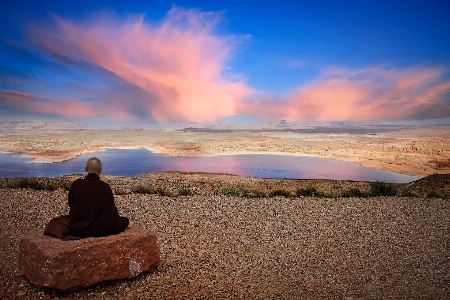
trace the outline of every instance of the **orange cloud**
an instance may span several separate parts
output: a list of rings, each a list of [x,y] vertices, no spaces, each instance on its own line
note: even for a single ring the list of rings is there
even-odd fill
[[[94,107],[86,104],[79,100],[71,99],[57,99],[42,97],[17,91],[0,91],[0,102],[5,104],[10,108],[20,111],[27,112],[32,111],[47,114],[56,115],[69,118],[78,117],[84,118],[85,117],[111,117],[123,121],[130,120],[131,116],[118,110],[112,109],[105,107]]]
[[[45,98],[17,91],[0,91],[0,101],[7,104],[8,106],[17,110],[26,111],[30,111],[60,115],[66,117],[89,117],[96,116],[92,108],[76,100],[69,99],[65,100]]]
[[[175,7],[169,13],[166,20],[159,26],[151,26],[144,23],[143,17],[120,24],[102,17],[93,23],[77,24],[56,18],[56,27],[30,30],[33,42],[46,52],[69,61],[80,61],[97,65],[146,92],[148,99],[139,100],[139,107],[146,110],[151,117],[159,122],[172,121],[210,121],[236,113],[234,106],[253,91],[242,82],[229,82],[221,76],[227,59],[236,42],[236,37],[221,37],[213,34],[214,15],[193,10],[182,10]]]
[[[90,72],[94,69],[94,77],[99,75],[110,83],[120,82],[120,87],[108,85],[107,92],[94,92],[93,102],[89,104],[76,100],[58,100],[51,98],[28,96],[21,100],[28,109],[60,115],[66,117],[96,117],[103,116],[128,121],[138,118],[150,118],[159,122],[199,121],[213,121],[230,115],[241,114],[268,120],[367,120],[371,119],[388,120],[444,118],[450,116],[450,81],[446,70],[429,67],[419,67],[390,69],[379,67],[352,70],[334,67],[325,69],[321,77],[287,95],[271,95],[248,87],[244,81],[232,81],[224,77],[223,73],[227,68],[227,61],[241,38],[233,36],[219,36],[213,30],[218,18],[214,13],[204,13],[197,10],[184,10],[174,7],[159,25],[145,24],[143,16],[123,22],[98,14],[94,21],[71,22],[56,17],[50,26],[29,28],[29,39],[46,54],[71,67],[78,65]],[[5,91],[2,95],[10,106],[18,107],[11,92]],[[95,73],[100,68],[101,74]]]
[[[247,114],[270,120],[284,119],[293,120],[390,120],[444,118],[450,116],[450,80],[443,79],[445,71],[431,68],[410,68],[393,70],[377,69],[367,69],[354,71],[336,68],[326,70],[322,79],[298,89],[289,95],[283,97],[255,98],[246,101],[239,106],[239,111],[243,114]]]

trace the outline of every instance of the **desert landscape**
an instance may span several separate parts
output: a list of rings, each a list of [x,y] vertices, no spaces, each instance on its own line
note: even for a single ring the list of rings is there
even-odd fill
[[[450,296],[449,276],[450,188],[448,126],[413,127],[381,126],[245,129],[190,128],[157,130],[98,130],[68,127],[55,131],[48,122],[42,128],[31,128],[26,124],[21,128],[2,132],[0,138],[4,151],[35,158],[35,163],[52,163],[70,159],[84,153],[99,151],[109,147],[128,148],[142,147],[168,155],[188,156],[250,153],[315,156],[357,162],[361,165],[424,177],[409,183],[385,183],[343,180],[305,179],[267,179],[225,174],[170,172],[160,172],[130,176],[101,176],[112,188],[120,214],[129,217],[132,224],[156,232],[161,253],[161,265],[154,273],[143,274],[132,280],[103,282],[82,290],[64,293],[48,288],[37,288],[18,275],[17,253],[20,238],[24,235],[43,231],[46,223],[53,217],[68,213],[67,195],[71,182],[85,175],[74,174],[50,178],[0,178],[1,280],[0,299],[281,299],[373,299],[396,298],[421,299],[446,299]]]
[[[0,300],[149,299],[450,299],[450,54],[450,6],[447,1],[346,1],[218,1],[64,1],[0,1]],[[128,217],[132,226],[123,234],[65,242],[42,234],[51,219],[68,213],[68,194],[73,181],[83,177],[85,162],[95,156],[103,162],[89,168],[110,185],[120,215]],[[148,248],[152,250],[152,272],[159,262],[155,233],[160,251],[160,264],[153,273],[145,274]],[[80,214],[103,220],[90,206]],[[67,217],[58,220],[67,225]]]
[[[49,163],[65,161],[85,153],[101,151],[107,148],[145,148],[156,153],[174,156],[200,156],[250,154],[271,154],[308,156],[355,162],[364,167],[374,168],[409,175],[422,176],[438,173],[450,173],[450,125],[412,126],[368,125],[328,126],[294,126],[290,127],[264,126],[246,128],[194,127],[175,129],[101,130],[82,127],[75,123],[30,122],[13,125],[5,122],[0,128],[0,141],[3,152],[20,153],[27,158],[33,158],[35,163]]]
[[[449,274],[450,203],[449,199],[421,196],[431,189],[449,195],[450,174],[435,174],[408,184],[393,184],[398,192],[411,196],[362,196],[372,188],[369,182],[322,180],[298,180],[264,179],[223,174],[159,172],[134,176],[101,176],[112,187],[120,214],[129,217],[132,224],[156,232],[161,253],[161,265],[154,273],[144,274],[132,280],[105,282],[74,292],[63,293],[49,288],[37,288],[18,275],[17,252],[20,239],[23,235],[43,231],[45,224],[53,217],[68,213],[67,190],[71,182],[83,175],[73,175],[54,178],[13,178],[0,180],[0,202],[1,274],[0,299],[266,299],[400,299],[447,299],[450,293]],[[343,193],[350,190],[363,192],[359,197]],[[318,195],[300,196],[298,191],[312,191]],[[290,191],[289,195],[273,191]]]

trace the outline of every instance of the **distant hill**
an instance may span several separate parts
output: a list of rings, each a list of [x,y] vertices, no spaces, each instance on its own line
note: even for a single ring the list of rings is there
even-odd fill
[[[87,129],[87,127],[78,123],[74,121],[60,120],[33,120],[29,121],[0,121],[0,132],[6,132],[29,131],[55,131],[76,130]]]
[[[406,188],[407,191],[411,191],[415,193],[421,197],[426,197],[428,192],[433,190],[438,192],[442,196],[447,199],[450,197],[450,174],[433,174],[428,176],[427,176],[417,180],[409,184]]]
[[[312,126],[316,127],[325,126],[358,126],[377,125],[383,125],[383,123],[382,122],[377,120],[363,121],[331,121],[289,121],[288,119],[287,123],[291,126]]]
[[[329,124],[331,126],[352,126],[369,125],[383,125],[381,121],[378,121],[372,120],[370,121],[330,121]]]
[[[233,115],[221,119],[217,121],[216,122],[220,124],[235,124],[239,125],[248,124],[264,124],[268,123],[256,118],[251,116],[237,115]]]

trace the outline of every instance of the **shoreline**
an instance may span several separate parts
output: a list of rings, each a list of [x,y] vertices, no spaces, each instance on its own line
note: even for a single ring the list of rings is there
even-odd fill
[[[450,172],[450,147],[448,141],[450,129],[438,127],[412,128],[400,127],[396,130],[387,132],[381,131],[377,134],[368,136],[364,134],[305,133],[285,132],[271,132],[270,137],[264,132],[250,132],[244,131],[225,133],[203,132],[163,131],[158,130],[136,131],[125,130],[121,131],[102,131],[94,130],[75,132],[56,133],[52,132],[33,135],[19,133],[14,135],[0,134],[0,143],[4,153],[20,153],[22,157],[33,159],[32,163],[47,164],[67,161],[83,154],[103,151],[108,148],[125,149],[144,148],[151,152],[168,156],[178,156],[183,157],[237,155],[251,154],[256,155],[283,155],[322,158],[359,164],[362,167],[414,176],[424,176],[433,174]]]
[[[362,161],[358,159],[339,158],[329,155],[316,155],[308,153],[295,153],[273,152],[241,151],[239,152],[225,152],[210,154],[190,155],[187,153],[182,157],[206,157],[225,156],[248,155],[273,155],[284,156],[307,157],[340,161],[358,164],[360,167],[374,169],[404,175],[423,177],[429,175],[427,172],[404,172],[396,171],[391,168],[381,166],[375,162],[371,163],[368,161]],[[38,164],[49,164],[66,162],[76,158],[81,155],[99,152],[103,152],[108,149],[122,149],[126,150],[145,149],[150,152],[167,156],[176,156],[180,157],[182,155],[175,155],[167,151],[159,151],[154,148],[141,146],[123,146],[113,147],[109,146],[107,147],[103,147],[99,149],[92,149],[86,150],[81,153],[66,156],[58,159],[54,156],[34,155],[29,153],[10,150],[6,149],[1,152],[7,154],[21,154],[20,158],[33,160],[29,163]]]

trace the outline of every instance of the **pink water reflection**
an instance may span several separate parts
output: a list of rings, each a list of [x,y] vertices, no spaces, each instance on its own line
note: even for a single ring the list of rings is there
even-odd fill
[[[33,164],[28,160],[9,154],[0,153],[0,178],[11,177],[25,177],[40,176],[53,177],[68,174],[83,174],[85,162],[89,157],[96,156],[103,161],[103,174],[132,176],[138,174],[149,173],[159,171],[199,172],[224,173],[264,178],[320,179],[367,181],[410,182],[418,179],[419,177],[406,175],[369,168],[364,168],[355,163],[326,159],[308,157],[273,155],[236,155],[205,157],[172,157],[153,153],[145,149],[108,149],[103,152],[86,154],[65,162],[50,164]]]

